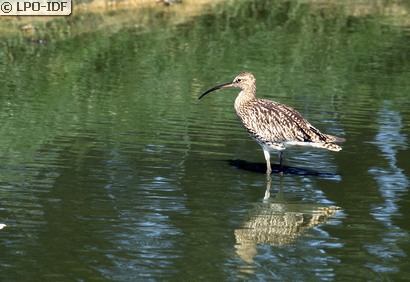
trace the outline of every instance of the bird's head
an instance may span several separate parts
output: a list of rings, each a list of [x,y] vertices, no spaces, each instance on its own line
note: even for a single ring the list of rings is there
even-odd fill
[[[244,72],[236,76],[232,82],[225,83],[212,88],[203,93],[198,99],[199,100],[200,99],[209,93],[216,90],[223,88],[228,88],[233,87],[238,88],[243,91],[244,90],[249,89],[253,87],[255,87],[255,83],[256,81],[254,77],[251,73],[247,72]]]

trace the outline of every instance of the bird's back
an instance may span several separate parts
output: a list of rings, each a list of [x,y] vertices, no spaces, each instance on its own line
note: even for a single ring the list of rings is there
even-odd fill
[[[285,147],[288,145],[307,145],[324,148],[334,151],[338,151],[342,149],[337,145],[331,143],[336,142],[344,142],[343,138],[336,137],[322,133],[308,122],[301,114],[292,108],[276,102],[262,99],[255,98],[235,104],[235,109],[238,116],[246,129],[255,140],[264,145],[278,144]]]

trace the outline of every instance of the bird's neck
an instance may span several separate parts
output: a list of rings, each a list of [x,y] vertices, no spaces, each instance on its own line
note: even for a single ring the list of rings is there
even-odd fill
[[[235,101],[235,109],[239,108],[242,105],[247,102],[251,100],[256,99],[255,92],[256,92],[256,88],[251,88],[253,89],[242,90],[238,95]]]

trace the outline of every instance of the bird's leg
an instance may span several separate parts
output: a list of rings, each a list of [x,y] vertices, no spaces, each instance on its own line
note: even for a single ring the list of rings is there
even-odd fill
[[[283,163],[283,151],[279,150],[281,151],[278,151],[279,159],[279,174],[283,175],[284,174]]]
[[[263,150],[266,162],[267,169],[266,172],[267,175],[270,175],[272,171],[271,167],[270,158],[270,152],[268,150],[264,149]]]
[[[264,202],[268,201],[268,200],[270,197],[271,181],[271,179],[270,176],[268,180],[267,178],[267,183],[266,188],[265,195],[263,199],[263,201],[266,201]]]

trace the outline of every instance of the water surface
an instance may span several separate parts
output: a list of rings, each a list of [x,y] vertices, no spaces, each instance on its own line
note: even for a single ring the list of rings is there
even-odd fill
[[[127,28],[113,34],[95,32],[83,37],[44,44],[24,44],[18,48],[9,48],[1,53],[0,142],[0,223],[7,225],[0,232],[1,244],[0,253],[1,277],[5,280],[204,280],[208,281],[239,280],[398,280],[408,278],[409,234],[409,108],[410,32],[385,14],[349,14],[343,7],[300,4],[238,1],[239,5],[229,4],[209,8],[208,12],[178,26],[164,26],[143,33],[137,28]],[[251,71],[257,79],[257,96],[284,103],[297,109],[321,130],[348,139],[340,153],[317,150],[295,150],[285,152],[285,176],[274,175],[267,182],[262,150],[243,130],[234,113],[233,102],[238,90],[220,90],[197,102],[198,96],[208,88],[231,80],[241,71]],[[272,155],[274,170],[278,160]]]

